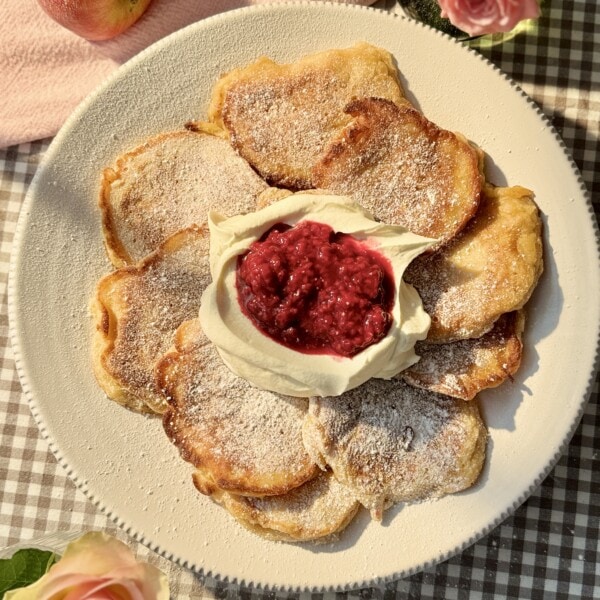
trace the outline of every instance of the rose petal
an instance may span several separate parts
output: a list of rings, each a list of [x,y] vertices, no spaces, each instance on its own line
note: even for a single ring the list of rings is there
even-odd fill
[[[78,586],[70,591],[62,600],[145,600],[144,596],[134,582],[129,580],[104,579],[102,580],[90,581]]]
[[[67,574],[56,577],[50,577],[48,574],[42,578],[43,584],[39,594],[38,600],[52,600],[60,594],[62,600],[62,596],[67,595],[73,590],[89,585],[96,586],[103,579],[83,574]]]
[[[54,575],[61,575],[67,573],[76,573],[96,576],[103,575],[116,568],[137,564],[135,557],[129,547],[115,538],[101,532],[89,532],[67,546],[62,558],[49,571]]]
[[[537,18],[540,13],[538,2],[534,0],[438,0],[444,18],[448,18],[455,26],[471,35],[480,35],[491,33],[511,31],[522,19]]]
[[[129,578],[139,583],[144,598],[156,598],[160,600],[164,597],[165,600],[169,600],[168,587],[168,580],[165,574],[156,567],[147,563],[138,563],[133,567],[113,570],[110,575],[116,578]]]

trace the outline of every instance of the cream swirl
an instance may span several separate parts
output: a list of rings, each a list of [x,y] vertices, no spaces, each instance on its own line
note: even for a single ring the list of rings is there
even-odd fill
[[[226,218],[212,211],[209,215],[211,272],[213,281],[203,293],[199,317],[203,330],[215,345],[224,361],[233,372],[261,388],[292,396],[335,396],[360,385],[371,377],[390,378],[419,360],[414,351],[415,342],[426,337],[430,321],[414,288],[402,281],[402,274],[409,263],[431,245],[433,241],[409,232],[402,227],[377,222],[361,207],[348,198],[302,191],[253,213]],[[338,232],[350,235],[382,254],[391,263],[396,289],[391,314],[393,323],[384,338],[351,357],[343,357],[326,354],[308,354],[283,346],[260,331],[241,310],[236,285],[237,259],[270,228],[279,223],[295,226],[303,221],[312,221],[328,225]]]

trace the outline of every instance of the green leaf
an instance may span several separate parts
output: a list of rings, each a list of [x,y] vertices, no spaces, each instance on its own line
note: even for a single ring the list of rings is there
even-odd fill
[[[51,551],[47,551],[31,548],[18,550],[10,559],[0,559],[0,596],[10,590],[28,586],[41,578],[59,558],[56,554]]]

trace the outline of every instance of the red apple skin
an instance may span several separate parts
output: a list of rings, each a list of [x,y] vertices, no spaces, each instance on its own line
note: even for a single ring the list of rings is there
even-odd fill
[[[51,18],[67,29],[88,40],[95,41],[107,40],[120,34],[136,22],[146,10],[152,0],[38,0],[39,5]]]

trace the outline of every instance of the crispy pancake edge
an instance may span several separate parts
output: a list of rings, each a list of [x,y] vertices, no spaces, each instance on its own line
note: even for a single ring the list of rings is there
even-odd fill
[[[520,310],[502,315],[494,325],[493,329],[480,338],[474,338],[441,344],[429,344],[425,342],[418,342],[416,348],[417,354],[427,352],[432,356],[426,367],[420,361],[399,374],[402,379],[411,385],[467,401],[473,400],[480,391],[498,386],[514,375],[520,367],[523,348],[521,336],[524,330],[525,320],[524,310]],[[435,353],[452,352],[452,347],[463,349],[466,355],[459,364],[444,365],[442,356]],[[481,345],[486,343],[488,349],[495,344],[495,354],[484,365],[477,362],[475,354]]]
[[[109,357],[115,349],[120,316],[114,311],[110,293],[115,283],[131,277],[142,277],[158,263],[162,261],[166,253],[176,249],[191,235],[208,236],[207,226],[190,226],[171,236],[152,253],[135,265],[122,267],[102,277],[97,284],[94,294],[90,302],[90,312],[92,320],[92,342],[91,355],[93,371],[98,383],[109,399],[137,412],[156,414],[162,414],[166,408],[165,400],[159,393],[154,394],[147,390],[141,392],[122,376],[116,373],[109,365]]]

